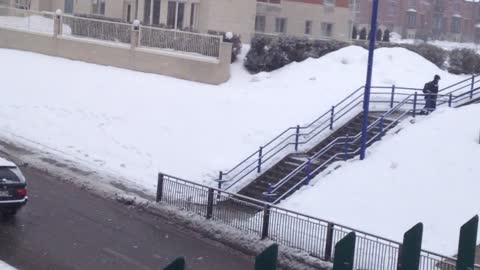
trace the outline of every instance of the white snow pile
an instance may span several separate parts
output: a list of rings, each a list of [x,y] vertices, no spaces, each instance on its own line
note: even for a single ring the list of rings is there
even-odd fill
[[[311,187],[305,187],[283,202],[281,206],[342,224],[399,241],[403,240],[403,233],[418,222],[424,222],[424,237],[423,248],[443,254],[455,255],[458,247],[459,230],[462,224],[480,212],[478,201],[480,167],[477,162],[480,155],[480,126],[478,120],[480,113],[480,105],[473,105],[458,109],[450,109],[444,108],[425,118],[420,118],[413,124],[405,120],[399,134],[388,135],[379,143],[369,149],[367,159],[363,161],[356,160],[344,163],[341,168],[327,175],[320,175],[311,183]]]
[[[463,48],[472,49],[478,52],[480,52],[480,49],[478,44],[467,42],[462,43],[458,42],[445,41],[433,40],[435,41],[431,41],[428,43],[449,51],[455,49],[461,49]]]
[[[52,34],[54,33],[54,22],[53,18],[50,18],[38,15],[32,15],[30,16],[21,17],[15,16],[0,16],[0,27],[7,27],[38,32]],[[68,25],[64,24],[63,27],[63,33],[68,35],[71,34],[71,29]]]
[[[461,49],[463,48],[472,49],[480,53],[480,48],[478,44],[470,42],[458,42],[448,41],[432,40],[427,42],[427,43],[441,48],[445,50],[450,51],[454,49]],[[390,40],[392,43],[403,44],[418,44],[423,43],[425,42],[421,40],[407,39],[402,39],[401,35],[398,34],[392,31]]]
[[[11,266],[2,261],[0,261],[0,270],[16,270],[16,268],[14,268]]]
[[[253,75],[248,74],[239,62],[232,67],[232,78],[227,83],[217,86],[196,83],[163,76],[142,73],[12,50],[0,50],[0,72],[2,79],[0,113],[0,136],[25,143],[32,147],[51,152],[66,158],[74,159],[93,168],[116,174],[129,179],[148,192],[154,192],[156,185],[156,174],[160,171],[196,181],[212,184],[211,180],[218,176],[218,171],[231,168],[286,128],[309,122],[325,112],[355,89],[364,84],[367,58],[367,51],[359,47],[351,46],[327,55],[317,60],[310,59],[300,63],[294,63],[278,71]],[[436,74],[441,74],[443,87],[466,77],[448,74],[415,53],[399,48],[377,50],[374,68],[373,84],[421,87]]]

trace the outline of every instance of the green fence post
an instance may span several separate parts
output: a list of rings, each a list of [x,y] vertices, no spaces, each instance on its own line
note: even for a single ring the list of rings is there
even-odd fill
[[[180,257],[178,258],[165,268],[163,269],[166,270],[184,270],[185,268],[185,259],[182,257]]]
[[[477,237],[478,225],[479,219],[477,215],[462,226],[460,232],[458,255],[456,266],[456,270],[474,270],[475,257],[476,241]]]
[[[398,265],[397,270],[418,270],[419,268],[421,248],[423,232],[423,223],[418,223],[408,231],[404,234],[404,238],[400,253]]]
[[[355,249],[356,237],[355,232],[352,232],[342,239],[335,245],[334,260],[333,270],[353,270],[354,262]]]
[[[278,248],[278,244],[273,244],[256,257],[255,264],[255,270],[276,270],[277,268]]]

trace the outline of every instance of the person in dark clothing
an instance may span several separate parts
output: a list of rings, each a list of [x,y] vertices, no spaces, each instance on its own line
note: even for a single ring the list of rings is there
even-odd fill
[[[439,89],[439,85],[440,77],[439,75],[435,75],[433,81],[426,83],[424,87],[423,92],[425,95],[425,99],[426,103],[424,108],[421,110],[420,114],[428,114],[436,109],[437,96]]]

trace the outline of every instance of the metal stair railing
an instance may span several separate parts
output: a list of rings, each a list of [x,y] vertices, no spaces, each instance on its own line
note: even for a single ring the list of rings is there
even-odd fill
[[[325,166],[336,159],[342,156],[355,155],[361,150],[358,148],[353,152],[346,151],[346,150],[338,152],[326,160],[314,170],[310,172],[311,163],[321,158],[326,153],[333,148],[339,145],[344,147],[344,149],[349,149],[350,145],[354,145],[361,137],[362,133],[360,132],[353,137],[345,136],[341,136],[336,138],[326,146],[299,166],[293,171],[282,179],[272,187],[271,193],[274,194],[278,192],[287,182],[306,170],[307,171],[307,175],[303,177],[300,181],[274,201],[274,204],[280,201],[292,191],[304,184],[308,184],[309,179]],[[407,110],[399,117],[385,127],[383,125],[384,119],[385,119],[402,108],[410,98],[415,98],[416,94],[411,94],[400,103],[390,110],[386,112],[368,126],[367,132],[375,131],[380,125],[380,131],[375,134],[367,143],[370,143],[375,140],[383,134],[384,130],[399,122],[404,116],[411,112],[411,110]]]
[[[273,201],[275,205],[287,196],[291,192],[295,190],[302,185],[308,184],[312,177],[320,170],[338,158],[351,156],[353,157],[359,154],[360,146],[353,151],[349,151],[344,149],[350,149],[350,145],[354,145],[361,137],[361,131],[353,137],[341,136],[336,138],[331,142],[306,161],[300,165],[289,174],[274,184],[268,192],[267,197],[270,198],[275,194],[289,181],[306,170],[307,175],[303,177],[300,181]],[[419,109],[418,105],[424,105],[424,102],[418,102],[420,97],[425,97],[425,94],[420,94],[417,93],[408,95],[405,99],[390,110],[386,112],[368,126],[367,132],[374,132],[374,135],[366,142],[369,144],[377,140],[383,135],[384,131],[397,124],[406,116],[411,113],[414,117]],[[476,96],[480,97],[480,87],[453,97],[452,92],[445,94],[437,94],[439,106],[447,104],[450,108],[457,102],[465,100],[465,95],[470,100],[474,99]],[[323,157],[323,155],[338,145],[343,146],[344,150],[336,153],[321,164],[313,171],[310,171],[311,163]],[[413,106],[413,107],[402,112],[400,116],[395,119],[388,125],[384,127],[384,119],[393,114],[402,110],[406,106]],[[378,131],[378,126],[381,129]],[[452,90],[456,92],[458,90]]]
[[[332,133],[336,126],[342,125],[350,120],[357,114],[361,112],[363,101],[363,86],[354,91],[326,112],[308,124],[304,126],[289,127],[238,164],[227,172],[220,171],[217,181],[219,189],[230,190],[243,180],[251,179],[259,175],[265,167],[267,168],[287,155],[301,150],[300,147],[305,148],[312,147]],[[405,105],[407,104],[414,105],[414,101],[405,97],[411,96],[413,92],[421,92],[423,89],[391,86],[381,86],[379,87],[372,87],[372,97],[371,101],[374,107],[380,105],[385,110],[389,110],[406,99]],[[437,103],[439,106],[445,104],[452,106],[470,98],[470,100],[479,93],[479,88],[473,87],[480,81],[480,77],[471,76],[473,77],[461,81],[439,90]],[[421,106],[426,103],[419,98],[424,94],[419,94],[417,97],[416,106]]]
[[[315,137],[327,130],[333,130],[333,125],[359,104],[361,104],[363,95],[363,87],[360,87],[329,110],[305,126],[292,127],[288,128],[273,139],[261,147],[229,171],[224,173],[220,172],[218,181],[220,189],[223,182],[231,182],[225,189],[226,190],[253,173],[260,173],[263,165],[270,161],[289,146],[295,145],[293,150],[298,151],[298,147],[311,141]],[[339,112],[334,112],[337,107]],[[299,141],[301,139],[306,141]]]

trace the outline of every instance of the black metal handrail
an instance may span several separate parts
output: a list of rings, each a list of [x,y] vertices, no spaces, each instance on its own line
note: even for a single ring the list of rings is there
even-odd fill
[[[373,234],[334,222],[293,211],[262,201],[165,174],[159,174],[157,200],[165,203],[202,216],[208,219],[228,225],[248,234],[255,235],[263,239],[268,238],[281,244],[306,252],[312,256],[328,261],[333,261],[334,245],[349,232],[356,232],[357,244],[355,251],[355,269],[396,270],[401,243],[397,241]],[[421,250],[421,257],[420,270],[455,269],[456,258],[425,250]]]

